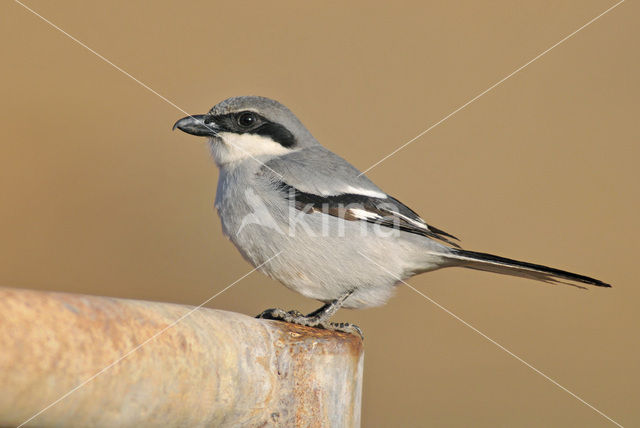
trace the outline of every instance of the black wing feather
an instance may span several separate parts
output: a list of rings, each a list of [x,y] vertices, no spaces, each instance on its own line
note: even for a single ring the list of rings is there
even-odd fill
[[[455,243],[448,238],[459,240],[455,236],[427,224],[412,210],[393,197],[379,198],[360,194],[346,193],[337,195],[325,196],[303,192],[280,180],[277,184],[278,189],[283,193],[286,199],[294,200],[296,208],[308,212],[321,212],[351,221],[362,221],[387,227],[398,229],[402,231],[439,240],[455,247],[461,248]],[[348,207],[359,209],[376,216],[371,218],[363,217],[357,217]]]

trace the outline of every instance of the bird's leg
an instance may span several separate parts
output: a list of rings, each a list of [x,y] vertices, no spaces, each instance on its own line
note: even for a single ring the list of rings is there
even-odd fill
[[[305,316],[299,312],[294,310],[288,312],[278,308],[268,309],[257,316],[258,318],[278,320],[300,325],[312,327],[318,327],[330,330],[340,331],[352,334],[357,334],[362,337],[364,337],[360,328],[350,323],[333,323],[328,321],[342,306],[345,300],[352,294],[354,290],[350,290],[342,295],[338,298],[326,304]]]
[[[326,323],[337,311],[342,306],[344,302],[354,291],[349,291],[338,298],[324,305],[320,308],[312,312],[305,316],[297,310],[285,311],[279,308],[267,309],[257,316],[257,318],[274,319],[312,327],[319,326]]]
[[[326,323],[342,306],[345,300],[350,296],[351,296],[354,290],[350,290],[338,298],[324,305],[318,309],[308,314],[305,318],[311,320],[319,325]]]
[[[305,316],[307,317],[314,317],[319,315],[328,310],[332,305],[335,300],[325,304],[319,308],[310,313]]]

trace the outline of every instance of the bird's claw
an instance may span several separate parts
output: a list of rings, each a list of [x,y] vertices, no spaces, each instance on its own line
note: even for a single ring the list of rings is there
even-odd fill
[[[285,311],[285,310],[277,308],[272,308],[264,311],[255,317],[255,318],[282,321],[298,325],[317,328],[321,328],[326,330],[343,332],[344,333],[357,335],[364,340],[364,336],[362,330],[356,325],[349,323],[335,323],[326,321],[322,321],[319,317],[311,317],[305,316],[300,312],[296,310]]]
[[[278,320],[298,324],[294,320],[301,318],[305,318],[303,314],[296,310],[285,311],[281,309],[277,308],[272,308],[264,311],[256,316],[255,318],[262,319]]]
[[[364,339],[364,335],[360,327],[354,324],[340,322],[342,323],[328,323],[327,322],[328,326],[323,326],[324,329],[343,332],[348,334],[357,335],[362,339]]]

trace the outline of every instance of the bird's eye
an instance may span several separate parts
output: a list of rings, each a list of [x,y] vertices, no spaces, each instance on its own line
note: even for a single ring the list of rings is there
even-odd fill
[[[240,113],[237,117],[237,123],[242,127],[246,128],[250,127],[255,124],[258,120],[258,119],[255,113],[251,112],[242,112],[244,113]]]

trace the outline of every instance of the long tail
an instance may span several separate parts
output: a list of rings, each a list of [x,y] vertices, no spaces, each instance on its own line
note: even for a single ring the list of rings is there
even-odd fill
[[[579,285],[580,283],[603,287],[611,287],[611,285],[590,277],[566,271],[545,266],[506,258],[490,254],[470,251],[459,249],[451,249],[451,253],[446,256],[456,266],[509,275],[528,278],[549,283],[561,283],[576,286],[582,288],[586,288]]]

